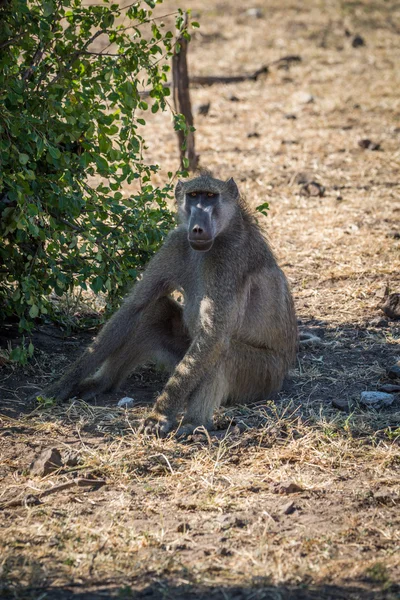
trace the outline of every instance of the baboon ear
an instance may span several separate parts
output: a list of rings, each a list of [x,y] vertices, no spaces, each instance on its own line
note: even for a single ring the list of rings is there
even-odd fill
[[[179,179],[175,188],[175,197],[178,201],[179,200],[182,198],[183,192],[183,181],[180,180]]]
[[[226,188],[227,193],[233,198],[231,199],[237,199],[239,196],[239,191],[236,183],[232,177],[225,182]]]

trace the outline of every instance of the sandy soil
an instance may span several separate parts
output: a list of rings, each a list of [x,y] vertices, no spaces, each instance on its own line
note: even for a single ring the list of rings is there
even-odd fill
[[[252,599],[394,599],[399,597],[400,565],[400,394],[385,410],[366,410],[360,403],[360,393],[389,382],[385,370],[400,357],[400,324],[394,321],[375,322],[385,290],[400,291],[400,212],[399,181],[400,151],[400,6],[397,2],[285,0],[254,3],[262,12],[261,19],[245,14],[245,3],[203,1],[192,10],[202,25],[191,43],[190,68],[192,74],[234,74],[252,71],[285,55],[299,55],[302,61],[281,69],[276,63],[259,81],[191,90],[193,105],[212,103],[207,117],[196,114],[196,145],[201,164],[223,179],[233,175],[250,204],[270,203],[269,217],[262,219],[275,252],[292,285],[301,328],[319,335],[320,343],[302,349],[288,385],[276,401],[221,411],[217,421],[218,433],[209,437],[199,434],[185,441],[151,439],[136,435],[135,428],[165,379],[148,367],[134,375],[120,394],[103,396],[90,405],[77,400],[62,406],[28,404],[25,395],[59,373],[91,338],[91,332],[66,338],[56,328],[43,328],[35,334],[36,358],[25,368],[3,367],[0,376],[0,509],[0,596],[21,599],[179,598]],[[169,114],[147,115],[148,160],[162,165],[159,181],[177,167],[177,145]],[[48,446],[60,450],[64,465],[42,478],[29,472],[30,462]],[[315,180],[326,188],[323,197],[301,195],[303,179]],[[138,405],[127,412],[115,405],[123,395],[133,395]],[[79,479],[95,479],[105,485],[56,488]],[[367,138],[381,145],[376,151],[361,148],[358,142]],[[348,403],[348,412],[339,411],[331,401]],[[365,45],[352,46],[356,34],[363,36]],[[157,9],[169,12],[177,5],[172,1]]]

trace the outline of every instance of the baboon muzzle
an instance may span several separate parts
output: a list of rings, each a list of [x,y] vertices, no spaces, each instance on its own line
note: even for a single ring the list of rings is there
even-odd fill
[[[214,240],[211,213],[201,208],[195,207],[191,212],[188,229],[188,240],[193,250],[200,251],[206,251],[210,250],[213,244]]]

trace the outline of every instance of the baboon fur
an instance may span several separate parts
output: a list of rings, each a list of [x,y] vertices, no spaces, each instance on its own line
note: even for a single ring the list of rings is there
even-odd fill
[[[222,405],[267,399],[270,394],[280,389],[290,366],[294,361],[297,343],[297,325],[293,303],[286,279],[257,223],[244,202],[233,179],[223,182],[205,173],[189,181],[177,183],[175,193],[181,222],[167,237],[159,252],[151,259],[142,277],[90,346],[59,380],[47,390],[46,395],[62,401],[75,395],[87,399],[99,393],[118,388],[138,365],[154,359],[170,366],[171,374],[150,415],[143,424],[145,431],[165,434],[173,428],[182,414],[180,433],[189,433],[199,426],[211,428],[214,410]],[[204,252],[193,249],[190,236],[204,229],[192,225],[198,215],[205,215],[211,233],[202,233],[210,238],[211,248]],[[183,293],[184,304],[177,303],[170,295],[178,289]]]

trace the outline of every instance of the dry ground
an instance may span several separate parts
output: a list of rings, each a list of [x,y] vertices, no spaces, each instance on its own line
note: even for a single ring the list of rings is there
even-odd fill
[[[80,336],[64,340],[47,331],[36,333],[37,358],[26,370],[4,367],[0,387],[2,422],[1,436],[0,595],[7,598],[64,599],[136,598],[301,599],[395,599],[400,595],[400,449],[400,399],[384,411],[366,411],[359,403],[360,392],[385,382],[385,368],[399,356],[400,326],[392,321],[381,327],[370,325],[386,287],[400,291],[400,209],[399,190],[400,136],[400,3],[392,1],[309,1],[275,0],[253,3],[263,9],[263,19],[244,15],[245,3],[204,0],[195,7],[203,27],[193,38],[190,66],[192,74],[227,74],[253,70],[284,55],[299,54],[303,60],[286,71],[272,66],[269,74],[256,82],[192,90],[193,104],[211,102],[209,115],[196,117],[197,147],[203,165],[222,178],[234,175],[251,205],[269,201],[271,209],[265,223],[273,247],[291,282],[301,325],[320,334],[324,343],[301,351],[290,384],[277,401],[220,412],[220,435],[209,438],[199,435],[186,441],[148,439],[135,433],[138,420],[148,409],[145,404],[163,384],[150,368],[135,375],[120,395],[106,396],[89,406],[77,400],[66,405],[30,407],[23,399],[30,385],[44,383],[76,354],[88,337]],[[176,143],[168,114],[150,116],[148,159],[162,163],[165,172],[176,167]],[[77,462],[41,479],[28,473],[31,460],[45,447],[56,447],[64,454],[73,451]],[[70,488],[36,500],[39,492],[80,477],[106,480],[104,487]],[[300,196],[299,175],[304,173],[327,187],[324,197]],[[129,412],[116,408],[116,401],[127,392],[141,402]],[[363,150],[357,142],[365,137],[381,144],[381,151]],[[349,400],[351,412],[336,411],[331,400]],[[287,480],[298,484],[298,492],[284,493]],[[352,47],[354,34],[363,35],[365,46]],[[21,507],[6,504],[22,497]],[[166,1],[166,13],[175,3]]]

